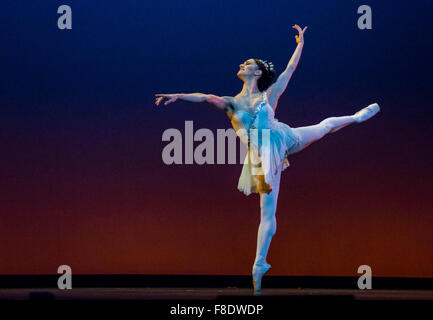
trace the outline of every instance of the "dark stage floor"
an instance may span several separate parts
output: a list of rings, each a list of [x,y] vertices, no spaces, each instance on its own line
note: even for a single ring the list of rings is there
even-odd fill
[[[0,300],[18,300],[39,299],[72,300],[141,300],[145,301],[158,300],[213,300],[226,297],[254,297],[252,289],[240,288],[73,288],[70,290],[62,290],[50,288],[38,289],[34,288],[19,288],[17,289],[0,289]],[[303,298],[314,297],[333,298],[344,297],[356,300],[433,300],[433,290],[360,290],[338,289],[303,289],[266,288],[262,290],[261,297],[266,297],[270,298],[276,296],[280,298]]]

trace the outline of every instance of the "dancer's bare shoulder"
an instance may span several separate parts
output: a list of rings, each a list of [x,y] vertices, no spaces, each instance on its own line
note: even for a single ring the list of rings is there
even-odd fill
[[[219,96],[212,94],[206,94],[206,99],[205,101],[210,104],[211,104],[221,110],[228,111],[226,110],[230,109],[233,103],[233,97],[227,96]]]
[[[235,99],[235,97],[229,96],[222,96],[217,98],[222,102],[220,102],[221,108],[222,109],[226,112],[227,116],[231,119],[233,115],[238,109],[238,104]]]

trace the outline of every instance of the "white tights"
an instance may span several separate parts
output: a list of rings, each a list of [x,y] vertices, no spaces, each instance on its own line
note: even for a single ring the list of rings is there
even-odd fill
[[[260,198],[261,218],[258,231],[256,256],[254,265],[260,265],[261,266],[266,264],[266,258],[272,238],[276,232],[276,212],[278,195],[280,183],[281,170],[280,170],[273,186],[273,190],[268,194],[264,193],[260,193]],[[309,145],[325,136],[326,134],[335,132],[348,125],[355,122],[355,117],[351,116],[343,116],[339,117],[331,117],[326,119],[315,125],[295,128],[292,128],[295,132],[299,136],[301,143],[290,150],[290,154],[293,154],[302,150],[309,146]]]

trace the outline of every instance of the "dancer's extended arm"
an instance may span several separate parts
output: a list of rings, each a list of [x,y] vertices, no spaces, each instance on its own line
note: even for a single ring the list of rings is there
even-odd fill
[[[304,43],[304,39],[303,35],[307,27],[302,29],[297,25],[292,26],[300,33],[296,36],[296,40],[298,44],[285,70],[281,73],[276,82],[272,84],[268,91],[268,96],[270,101],[272,105],[276,105],[279,98],[287,87],[289,81],[297,66],[300,59]]]
[[[154,95],[157,96],[155,104],[159,105],[161,101],[165,98],[168,100],[164,102],[164,106],[177,100],[181,100],[193,102],[206,102],[214,106],[220,110],[227,111],[230,109],[234,108],[233,97],[227,96],[217,96],[212,94],[194,93],[184,94],[186,93],[179,93],[175,94],[158,94]]]

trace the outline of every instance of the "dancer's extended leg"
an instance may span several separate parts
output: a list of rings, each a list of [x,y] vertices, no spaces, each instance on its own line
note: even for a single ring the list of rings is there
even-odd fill
[[[343,116],[341,117],[331,117],[326,119],[315,125],[293,128],[293,129],[298,135],[300,139],[301,143],[289,152],[293,154],[300,151],[304,149],[314,142],[323,138],[326,134],[338,131],[344,127],[355,122],[354,116]]]
[[[309,146],[309,145],[325,136],[326,134],[335,132],[353,123],[359,123],[367,120],[374,116],[378,112],[380,111],[380,106],[376,103],[374,103],[365,108],[362,109],[353,115],[349,116],[345,116],[331,117],[325,119],[318,124],[309,126],[294,128],[293,129],[298,135],[300,139],[300,143],[290,150],[290,154],[293,154],[302,150]]]

